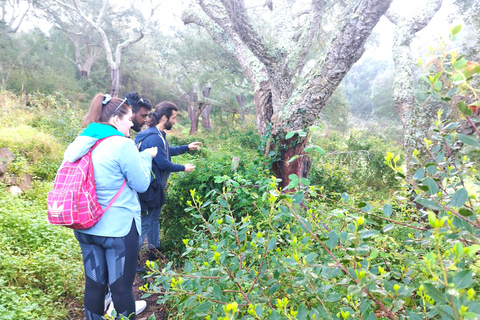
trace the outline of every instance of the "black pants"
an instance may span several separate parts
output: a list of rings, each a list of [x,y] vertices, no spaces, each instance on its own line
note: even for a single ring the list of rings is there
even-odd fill
[[[79,241],[82,252],[85,274],[85,287],[84,302],[85,314],[88,320],[101,320],[104,313],[104,303],[105,293],[108,285],[112,294],[112,298],[116,311],[132,320],[135,320],[135,302],[132,288],[136,269],[138,250],[138,233],[133,221],[132,226],[128,234],[123,237],[106,237],[90,235],[75,231],[75,237]]]

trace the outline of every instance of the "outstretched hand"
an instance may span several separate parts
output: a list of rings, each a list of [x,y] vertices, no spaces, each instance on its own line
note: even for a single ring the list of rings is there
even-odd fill
[[[202,149],[201,148],[202,143],[200,142],[193,142],[194,143],[190,143],[188,146],[189,150],[194,150],[192,149],[198,150]]]
[[[190,172],[194,170],[195,169],[195,165],[187,163],[187,164],[184,165],[185,169],[184,171],[186,172]]]

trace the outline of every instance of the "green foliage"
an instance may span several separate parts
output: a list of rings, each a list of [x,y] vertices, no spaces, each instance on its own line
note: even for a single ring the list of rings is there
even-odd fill
[[[15,157],[8,171],[17,176],[24,172],[31,174],[37,179],[49,181],[53,179],[62,160],[66,143],[72,141],[81,130],[79,110],[71,107],[69,102],[60,94],[51,95],[35,94],[27,96],[26,100],[10,95],[7,91],[0,94],[3,103],[1,109],[0,120],[4,126],[0,130],[0,148],[8,148],[14,153]]]
[[[236,191],[239,197],[238,201],[233,205],[236,217],[243,217],[254,210],[255,201],[250,198],[250,194],[245,192],[240,186],[247,185],[254,185],[264,178],[264,172],[262,160],[255,152],[247,149],[237,149],[238,141],[254,141],[254,138],[249,138],[251,131],[245,134],[234,136],[230,140],[225,140],[220,144],[215,144],[208,138],[204,139],[195,139],[203,142],[202,152],[192,152],[172,159],[177,163],[194,163],[196,167],[194,171],[188,173],[180,172],[171,174],[169,181],[169,188],[167,194],[167,204],[163,207],[160,221],[162,234],[160,246],[163,252],[173,259],[178,259],[183,251],[184,247],[182,240],[197,224],[184,209],[190,199],[190,190],[196,190],[201,194],[206,194],[212,191],[221,190],[225,180],[230,185],[238,187]],[[188,144],[192,139],[185,140],[174,137],[169,138],[171,145],[177,145]],[[233,157],[239,157],[238,168],[232,172]]]
[[[50,226],[46,221],[46,192],[52,188],[51,183],[35,185],[34,191],[27,192],[23,198],[11,197],[0,184],[0,285],[1,289],[0,300],[0,319],[64,319],[70,310],[66,309],[65,302],[74,300],[81,295],[83,284],[83,275],[81,257],[81,253],[71,230]]]
[[[160,270],[155,263],[149,264],[154,282],[144,288],[148,296],[161,288],[167,291],[162,301],[169,301],[176,315],[190,319],[339,319],[375,318],[379,315],[388,318],[428,319],[433,318],[474,319],[480,311],[480,304],[477,299],[479,262],[476,255],[480,249],[480,228],[477,217],[478,211],[477,194],[467,190],[462,181],[473,166],[466,158],[449,161],[435,144],[427,143],[432,157],[425,163],[417,164],[418,170],[407,190],[415,189],[415,202],[423,206],[420,212],[426,219],[416,219],[404,191],[399,192],[386,204],[365,201],[343,194],[338,201],[330,199],[318,188],[305,181],[292,194],[282,194],[276,187],[275,179],[260,182],[261,188],[256,189],[244,187],[245,194],[265,200],[255,205],[255,211],[264,218],[254,222],[250,215],[236,216],[233,207],[240,200],[234,185],[226,183],[221,192],[217,190],[206,194],[191,191],[191,208],[187,209],[200,224],[183,241],[187,248],[183,273],[170,264]],[[438,121],[435,128],[438,133],[435,137],[454,150],[459,148],[451,123]],[[386,165],[402,176],[398,158],[390,153],[386,158]],[[328,205],[319,205],[315,199],[321,199]]]
[[[384,156],[388,151],[399,150],[399,147],[388,140],[363,131],[353,131],[346,137],[331,131],[325,135],[315,137],[311,139],[326,149],[326,155],[319,157],[312,157],[312,167],[309,174],[309,178],[313,184],[321,186],[330,194],[339,194],[343,192],[352,192],[361,194],[382,192],[386,193],[398,186],[398,182],[393,171],[384,163]]]

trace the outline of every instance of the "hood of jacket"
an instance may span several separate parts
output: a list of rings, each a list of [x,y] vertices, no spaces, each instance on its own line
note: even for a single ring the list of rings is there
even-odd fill
[[[138,145],[138,143],[142,141],[151,135],[156,135],[160,134],[160,132],[158,128],[154,126],[155,127],[150,127],[147,129],[139,133],[135,136],[135,144]]]
[[[104,138],[112,136],[125,136],[115,128],[109,125],[100,123],[91,123],[67,148],[64,154],[64,161],[74,162],[84,156],[97,141]]]

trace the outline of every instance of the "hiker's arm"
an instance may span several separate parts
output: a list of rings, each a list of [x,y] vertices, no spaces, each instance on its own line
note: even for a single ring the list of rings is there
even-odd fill
[[[188,145],[181,145],[183,146],[171,147],[171,146],[169,147],[170,155],[173,156],[179,155],[184,153],[188,151],[189,150]]]
[[[162,139],[157,136],[153,139],[155,139],[155,143],[158,147],[158,151],[156,156],[154,160],[158,167],[161,171],[175,172],[184,171],[185,167],[182,165],[176,164],[168,160],[164,145]],[[188,150],[188,146],[186,146],[187,148]],[[179,148],[181,147],[177,147],[175,148]],[[171,150],[172,148],[168,149]]]

